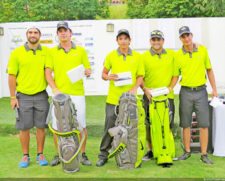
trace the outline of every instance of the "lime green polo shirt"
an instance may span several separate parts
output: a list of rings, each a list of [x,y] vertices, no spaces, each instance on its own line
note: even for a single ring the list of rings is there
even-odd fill
[[[176,69],[176,73],[181,75],[182,77],[180,84],[181,86],[194,87],[200,86],[205,84],[207,80],[206,74],[206,70],[212,68],[210,61],[210,60],[206,47],[205,47],[201,45],[197,47],[195,45],[193,51],[194,52],[188,52],[183,48],[180,49],[176,54],[175,59]]]
[[[163,49],[161,53],[157,54],[151,47],[151,49],[143,53],[142,56],[144,64],[145,73],[144,84],[145,87],[152,89],[163,87],[167,87],[170,85],[172,77],[174,76],[174,51],[167,49]],[[172,92],[168,94],[168,97],[172,99],[174,98],[174,93]]]
[[[136,80],[138,76],[144,76],[144,69],[143,62],[139,53],[130,49],[129,50],[127,55],[126,56],[124,55],[117,49],[108,54],[104,62],[104,67],[112,74],[114,74],[126,72],[131,72],[132,78],[132,84],[128,85],[120,86],[115,86],[114,81],[110,81],[109,89],[107,98],[106,102],[113,105],[118,105],[119,101],[119,99],[123,93],[124,93],[130,90],[136,84]]]
[[[72,47],[67,53],[60,45],[51,49],[51,59],[48,60],[46,64],[46,68],[50,68],[54,73],[54,80],[57,87],[62,93],[71,95],[80,96],[84,96],[85,93],[84,90],[83,80],[82,79],[74,83],[72,83],[67,74],[68,71],[80,65],[82,65],[86,68],[84,69],[91,68],[90,65],[87,54],[84,48],[77,46],[76,47],[74,43],[72,43]]]
[[[45,71],[45,64],[47,60],[49,57],[49,51],[48,47],[40,46],[40,44],[36,50],[35,50],[30,49],[27,44],[27,43],[22,46],[19,47],[12,51],[12,52],[9,59],[7,67],[7,73],[11,75],[15,75],[16,77],[16,88],[17,92],[21,92],[21,93],[29,95],[33,95],[42,91],[46,89],[47,85],[47,84],[44,71]]]

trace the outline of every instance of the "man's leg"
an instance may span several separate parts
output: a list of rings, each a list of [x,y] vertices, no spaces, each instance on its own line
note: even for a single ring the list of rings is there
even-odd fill
[[[207,155],[208,140],[208,128],[200,128],[200,137],[201,151],[202,155]]]
[[[86,149],[86,145],[88,136],[88,133],[86,128],[83,129],[83,134],[85,135],[83,135],[85,138],[83,144],[81,148],[81,152],[84,153],[85,153]],[[82,135],[81,138],[82,140]]]
[[[113,127],[115,126],[115,122],[117,117],[115,113],[115,105],[113,105],[106,103],[106,114],[105,123],[105,127],[102,139],[100,146],[100,150],[99,159],[97,163],[96,162],[96,166],[100,167],[101,166],[103,166],[107,161],[109,152],[108,154],[109,149],[110,151],[112,141],[112,137],[109,135],[108,130]]]
[[[20,132],[20,136],[19,134],[20,138],[20,142],[22,147],[22,151],[24,155],[29,155],[29,149],[30,135],[30,131],[29,129],[27,130],[21,130]]]
[[[36,134],[37,148],[37,153],[43,153],[45,140],[45,129],[43,128],[36,128]]]
[[[60,160],[58,152],[58,138],[56,134],[53,134],[53,139],[54,143],[55,151],[56,152],[51,162],[50,163],[51,166],[58,166],[56,165],[60,164]],[[54,108],[52,111],[52,128],[56,130],[57,130],[57,126],[56,119],[54,111]]]
[[[82,155],[81,162],[82,164],[87,166],[91,166],[92,164],[88,158],[86,154],[86,146],[88,135],[87,129],[86,126],[86,107],[85,96],[71,96],[71,98],[74,104],[77,111],[77,118],[79,125],[83,128],[82,132],[83,131],[81,135],[80,133],[80,138],[81,140],[83,135],[84,137],[84,141],[82,145],[81,150]]]
[[[191,153],[190,146],[191,136],[190,131],[190,127],[186,128],[183,128],[183,142],[185,151],[189,153],[190,151]]]
[[[48,161],[45,158],[43,154],[44,149],[45,137],[45,133],[46,121],[49,109],[48,96],[49,95],[45,92],[47,91],[43,91],[39,93],[38,93],[33,96],[34,102],[34,124],[36,128],[36,132],[37,150],[37,155],[36,159],[40,166],[44,166],[48,165]]]
[[[204,89],[197,91],[196,92],[195,111],[196,109],[196,118],[198,122],[200,129],[200,136],[201,154],[201,159],[204,163],[209,164],[213,164],[213,162],[209,159],[207,154],[208,142],[208,127],[210,126],[209,115],[208,96],[208,94],[205,87]]]
[[[53,134],[53,139],[56,153],[53,158],[50,164],[51,166],[55,166],[59,164],[60,164],[60,159],[58,153],[58,139],[57,135]]]
[[[143,98],[143,106],[145,111],[146,119],[145,117],[146,133],[146,139],[148,151],[147,152],[144,156],[142,160],[145,161],[147,161],[151,159],[152,157],[153,159],[152,147],[151,140],[150,125],[150,121],[149,106],[150,103],[146,95],[144,95]]]
[[[168,99],[169,101],[169,109],[170,113],[169,111],[170,121],[170,128],[173,129],[174,128],[174,124],[175,112],[175,108],[174,99]]]
[[[21,93],[17,93],[17,98],[19,102],[19,106],[18,113],[19,114],[18,118],[16,122],[16,127],[19,131],[20,129],[20,136],[19,134],[21,146],[22,147],[23,157],[19,164],[19,167],[24,168],[28,167],[29,165],[30,160],[29,151],[30,133],[30,129],[33,128],[34,124],[33,115],[33,103],[32,96],[29,96]]]
[[[180,160],[184,160],[188,159],[191,155],[190,144],[190,130],[192,119],[192,115],[194,106],[193,97],[191,90],[181,87],[181,90],[179,96],[179,101],[180,99],[179,106],[180,125],[183,129],[183,139],[184,149],[184,154],[177,158]]]

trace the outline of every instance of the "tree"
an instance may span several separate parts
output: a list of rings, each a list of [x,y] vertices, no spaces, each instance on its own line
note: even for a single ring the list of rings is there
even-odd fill
[[[143,10],[144,10],[146,5],[148,5],[148,0],[128,0],[127,2],[128,6],[128,10],[127,13],[130,18],[142,18],[144,17]]]
[[[102,4],[97,0],[63,0],[65,1],[59,0],[2,0],[0,3],[0,22],[10,22],[33,21],[37,21],[60,20],[67,20],[90,19],[95,19],[97,15],[106,17],[108,16],[107,12],[108,4],[106,3]]]
[[[130,14],[133,19],[136,15],[135,16],[136,13],[139,18],[164,18],[185,17],[220,17],[225,16],[225,0],[172,0],[174,1],[168,0],[148,0],[148,2],[140,3],[143,1],[139,0],[135,0],[134,3],[136,3],[135,5],[131,3],[128,2],[128,15],[130,11],[131,12]],[[136,8],[140,7],[138,10]]]

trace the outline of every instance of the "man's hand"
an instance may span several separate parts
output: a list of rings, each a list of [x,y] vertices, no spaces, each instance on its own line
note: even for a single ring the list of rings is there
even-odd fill
[[[11,98],[10,105],[11,103],[11,107],[12,109],[19,108],[19,106],[18,99],[16,98]]]
[[[137,88],[135,87],[134,89],[133,87],[130,91],[129,89],[129,93],[136,95],[137,93]]]
[[[212,92],[212,97],[218,97],[218,94],[216,89],[213,89]]]
[[[169,92],[170,94],[173,90],[171,87],[168,87]]]
[[[151,100],[152,96],[151,95],[150,89],[146,88],[143,89],[145,95],[146,95],[149,100]]]
[[[86,77],[90,77],[91,73],[91,69],[85,69],[85,75]]]
[[[114,81],[118,79],[118,75],[116,74],[109,74],[107,77],[108,80],[113,80]]]
[[[52,91],[54,95],[55,96],[62,93],[60,91],[58,88],[54,88]]]

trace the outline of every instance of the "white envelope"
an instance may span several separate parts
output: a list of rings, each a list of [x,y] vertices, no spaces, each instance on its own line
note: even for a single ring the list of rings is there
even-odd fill
[[[169,94],[169,89],[166,87],[161,87],[163,88],[158,88],[150,90],[150,92],[152,96],[153,97],[162,96],[160,95],[165,95]]]
[[[211,106],[215,108],[224,104],[222,102],[218,97],[213,97],[213,98],[210,103],[210,107]]]
[[[70,79],[72,83],[74,83],[84,78],[85,74],[85,69],[83,65],[80,65],[68,71],[67,74]]]
[[[116,74],[118,75],[118,79],[114,81],[115,86],[120,86],[131,85],[132,83],[132,76],[131,72],[125,72],[121,73]]]

